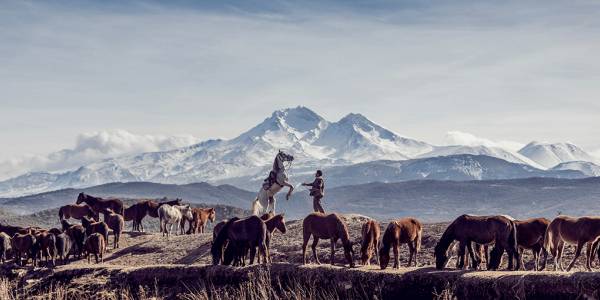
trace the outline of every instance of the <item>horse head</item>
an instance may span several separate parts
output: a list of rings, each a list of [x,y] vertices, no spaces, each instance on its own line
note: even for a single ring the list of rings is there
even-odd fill
[[[210,208],[209,210],[209,214],[208,219],[212,222],[214,223],[216,218],[216,212],[214,208]]]
[[[294,160],[294,157],[291,155],[286,153],[281,150],[280,149],[277,155],[277,158],[282,161],[284,162],[286,161],[290,161],[290,162]]]
[[[448,262],[447,248],[445,249],[444,250],[444,246],[439,243],[435,246],[434,251],[434,255],[436,262],[436,269],[441,270],[445,268]]]
[[[354,261],[354,254],[352,242],[348,241],[343,245],[345,257],[349,264],[349,265],[351,268],[355,266]]]
[[[76,201],[76,204],[80,204],[85,201],[85,200],[87,197],[87,195],[82,192],[81,193],[80,192]]]
[[[277,223],[277,229],[283,234],[284,234],[288,231],[287,230],[285,223],[284,215],[283,213],[275,217],[279,217],[279,221]]]

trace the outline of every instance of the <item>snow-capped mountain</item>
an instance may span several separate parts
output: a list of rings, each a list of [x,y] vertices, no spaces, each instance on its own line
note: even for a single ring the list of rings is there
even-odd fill
[[[551,170],[574,170],[579,171],[587,176],[592,177],[596,177],[600,176],[600,166],[597,165],[591,162],[581,161],[573,161],[569,162],[561,163],[552,168]]]
[[[505,149],[496,147],[478,146],[471,146],[455,145],[453,146],[445,146],[435,147],[435,149],[430,152],[421,155],[420,158],[443,156],[459,155],[463,154],[478,155],[483,155],[498,158],[510,162],[528,165],[538,169],[544,169],[546,168],[528,158],[518,153],[515,153]]]
[[[110,182],[147,181],[161,183],[176,183],[180,184],[205,181],[212,182],[248,176],[259,178],[266,176],[268,168],[279,148],[292,153],[295,157],[295,170],[336,165],[345,165],[377,159],[405,159],[432,150],[433,146],[423,142],[402,137],[372,122],[360,114],[350,114],[337,122],[329,122],[308,108],[298,107],[276,111],[258,125],[232,140],[211,140],[187,147],[161,152],[153,152],[110,159],[84,166],[78,169],[60,174],[27,174],[0,183],[0,196],[12,196],[70,187],[85,187]]]
[[[551,168],[563,162],[578,161],[594,162],[596,160],[590,155],[577,146],[570,143],[553,143],[537,142],[535,141],[528,144],[517,152],[522,155],[547,168]]]

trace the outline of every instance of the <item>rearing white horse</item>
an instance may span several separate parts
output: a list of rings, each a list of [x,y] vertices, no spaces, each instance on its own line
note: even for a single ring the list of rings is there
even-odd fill
[[[252,204],[252,213],[258,216],[263,213],[275,211],[275,204],[276,200],[274,196],[284,187],[290,187],[286,197],[288,201],[293,190],[293,186],[287,182],[288,178],[285,169],[284,162],[288,161],[291,162],[295,158],[291,155],[287,154],[280,150],[276,156],[273,164],[273,168],[269,175],[268,181],[269,180],[273,182],[266,190],[264,184],[261,188]]]

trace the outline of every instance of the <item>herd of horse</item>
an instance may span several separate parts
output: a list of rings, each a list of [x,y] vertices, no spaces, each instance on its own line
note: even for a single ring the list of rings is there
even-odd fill
[[[75,203],[65,205],[59,208],[58,216],[61,224],[61,228],[22,227],[0,224],[0,258],[4,263],[10,250],[14,255],[14,263],[25,266],[31,259],[33,266],[38,266],[38,258],[41,264],[43,257],[45,266],[55,266],[57,258],[63,265],[68,262],[71,255],[79,259],[83,256],[90,261],[93,254],[96,262],[103,262],[104,254],[108,251],[109,233],[113,234],[113,249],[118,249],[121,235],[125,228],[125,221],[132,221],[132,230],[140,232],[144,231],[142,220],[147,216],[160,219],[160,231],[168,239],[174,225],[181,234],[189,234],[202,233],[208,221],[214,222],[216,217],[215,208],[194,208],[187,204],[183,204],[181,199],[158,202],[151,200],[141,200],[126,208],[121,199],[105,199],[80,193]],[[67,219],[79,219],[82,224],[72,224]],[[189,229],[185,231],[186,223]],[[104,216],[100,221],[100,214]]]
[[[467,268],[480,269],[484,259],[487,270],[497,270],[501,265],[504,252],[508,255],[508,270],[524,270],[523,251],[530,250],[533,254],[533,269],[537,271],[545,270],[549,252],[553,256],[554,270],[570,271],[586,245],[586,269],[590,272],[596,251],[600,252],[598,245],[600,241],[600,217],[581,217],[557,216],[553,221],[543,218],[533,218],[520,221],[505,215],[480,216],[464,214],[458,217],[445,229],[434,249],[435,267],[440,270],[446,268],[452,251],[457,252],[456,269]],[[243,266],[249,249],[251,265],[256,252],[265,257],[264,263],[269,262],[269,242],[275,227],[264,224],[274,219],[273,215],[266,214],[261,217],[253,216],[244,219],[234,218],[217,224],[214,229],[211,250],[213,264]],[[401,244],[408,244],[409,252],[407,267],[417,266],[423,231],[422,223],[414,218],[404,218],[390,222],[382,235],[379,223],[371,219],[363,223],[361,233],[360,260],[362,265],[369,265],[374,258],[381,269],[387,268],[390,260],[390,249],[393,249],[394,258],[393,267],[400,268],[399,248]],[[304,264],[308,263],[306,252],[309,241],[312,235],[313,241],[311,246],[315,263],[320,264],[317,252],[317,246],[320,239],[329,239],[331,248],[330,264],[335,264],[335,249],[337,241],[341,239],[346,264],[355,267],[353,245],[349,237],[348,227],[340,216],[336,214],[310,213],[303,221],[303,236],[302,255]],[[562,259],[564,248],[568,244],[576,245],[575,255],[566,269],[563,265]],[[282,217],[278,228],[285,234],[285,224]]]
[[[62,228],[22,227],[0,224],[0,260],[5,263],[9,249],[14,254],[15,264],[26,265],[30,259],[35,267],[42,259],[46,266],[55,266],[57,259],[64,264],[68,262],[71,254],[79,260],[83,255],[90,263],[92,254],[97,262],[103,262],[104,255],[108,250],[110,232],[114,236],[112,249],[118,249],[121,235],[127,221],[131,221],[133,231],[143,231],[143,220],[146,216],[159,218],[161,233],[168,239],[174,224],[179,234],[203,233],[207,222],[215,222],[216,213],[214,208],[194,208],[178,199],[167,201],[141,200],[126,208],[120,199],[104,199],[80,193],[75,203],[62,206],[58,213]],[[508,270],[520,270],[524,268],[523,251],[530,250],[533,254],[533,270],[545,270],[549,252],[553,256],[554,270],[571,270],[585,247],[586,260],[585,269],[591,270],[596,251],[600,253],[600,217],[580,217],[558,216],[551,221],[544,218],[518,220],[506,215],[481,216],[473,215],[461,215],[448,225],[434,248],[435,267],[442,270],[447,267],[452,251],[457,253],[456,268],[480,269],[484,259],[486,270],[496,270],[501,266],[503,254],[508,253]],[[260,216],[253,215],[245,218],[232,218],[215,224],[210,252],[213,264],[245,266],[248,258],[250,263],[271,263],[270,247],[274,231],[287,232],[284,214],[275,215],[271,212]],[[416,218],[403,218],[389,222],[382,235],[380,224],[371,218],[362,225],[359,257],[361,265],[369,265],[374,258],[381,269],[386,269],[391,260],[390,249],[394,253],[393,268],[400,268],[400,244],[407,244],[409,251],[407,266],[417,266],[424,226]],[[345,261],[348,266],[354,267],[354,251],[347,224],[338,214],[311,213],[302,220],[303,237],[302,250],[303,263],[308,264],[307,249],[310,238],[314,263],[320,264],[317,248],[320,239],[330,239],[330,263],[335,264],[336,241],[341,240]],[[576,245],[575,256],[565,269],[562,261],[564,248],[568,244]],[[81,224],[72,224],[67,219],[79,219]]]

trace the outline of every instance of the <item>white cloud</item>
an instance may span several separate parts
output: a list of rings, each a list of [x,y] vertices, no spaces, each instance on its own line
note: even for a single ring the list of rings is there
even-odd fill
[[[512,151],[517,151],[522,148],[525,144],[519,142],[502,140],[500,141],[494,141],[489,139],[478,137],[470,133],[459,131],[449,131],[446,135],[446,143],[449,145],[457,145],[476,146],[497,147]]]
[[[162,151],[183,147],[199,142],[198,138],[188,135],[176,135],[172,136],[162,135],[150,135],[136,134],[123,130],[116,130],[108,131],[93,132],[80,134],[77,138],[73,148],[63,150],[43,155],[26,155],[5,160],[0,162],[0,179],[5,179],[34,171],[58,171],[71,169],[104,159],[147,152]]]

